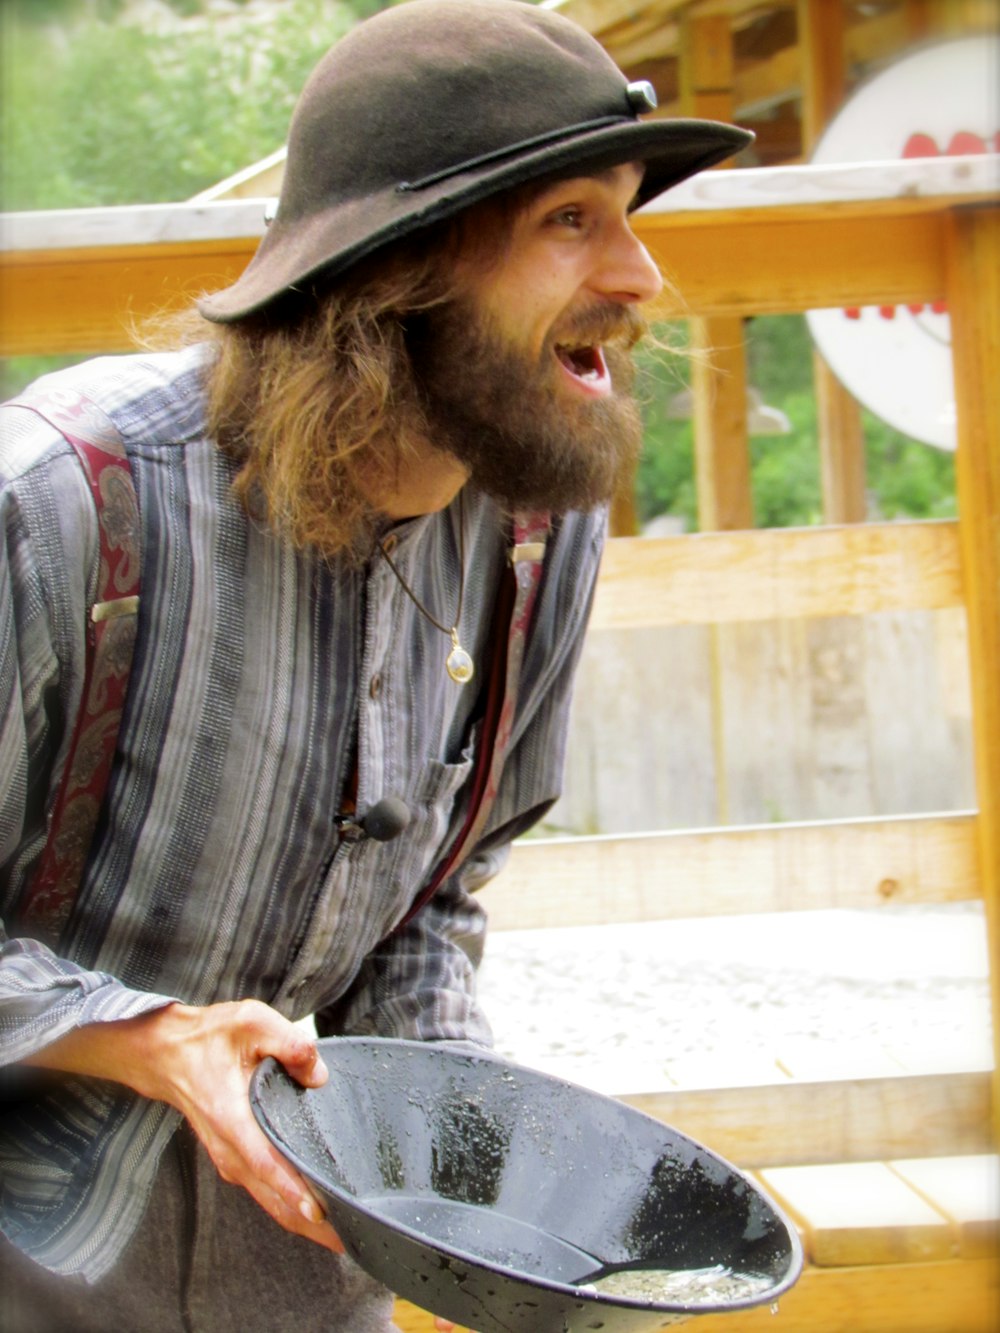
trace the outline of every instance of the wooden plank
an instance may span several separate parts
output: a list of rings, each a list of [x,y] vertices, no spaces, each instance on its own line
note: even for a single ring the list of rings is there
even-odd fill
[[[102,255],[108,258],[182,253],[202,242],[225,249],[229,241],[252,246],[265,230],[265,200],[259,197],[251,200],[130,205],[99,208],[40,210],[5,214],[0,232],[0,252],[4,252],[4,263],[37,263],[46,251],[52,261],[83,262]]]
[[[738,245],[734,245],[732,226],[718,219],[681,228],[657,216],[637,224],[637,231],[663,267],[674,289],[657,301],[656,314],[665,319],[693,314],[740,316],[868,304],[890,305],[931,301],[944,297],[940,217],[929,214],[887,220],[827,217],[797,222],[750,220],[740,223]],[[186,302],[192,295],[231,283],[245,266],[256,242],[233,242],[183,254],[160,250],[148,257],[80,256],[59,253],[19,256],[20,263],[0,266],[0,355],[113,351],[129,348],[128,322]]]
[[[1000,1140],[1000,976],[995,961],[1000,958],[1000,695],[996,689],[1000,673],[1000,207],[956,212],[948,228],[948,296],[951,315],[958,435],[956,463],[960,521],[959,534],[966,594],[977,791],[982,816],[978,826],[982,880],[992,959],[993,1018],[997,1073],[994,1104],[995,1130]]]
[[[708,1145],[720,1155],[746,1169],[990,1152],[990,1072],[983,1070],[935,1074],[775,1082],[760,1085],[622,1092],[619,1099]]]
[[[730,224],[740,223],[761,210],[776,218],[803,222],[833,215],[840,217],[880,216],[902,218],[932,212],[947,211],[963,203],[989,202],[997,196],[996,155],[975,155],[868,162],[813,164],[702,172],[671,188],[641,209],[634,220],[640,229],[652,218],[674,218],[678,227],[713,225],[713,217],[724,212]]]
[[[957,1235],[959,1252],[962,1258],[986,1258],[1000,1254],[1000,1155],[986,1154],[912,1159],[888,1163],[890,1169],[951,1221]]]
[[[722,317],[714,319],[695,318],[689,322],[693,349],[692,380],[696,481],[699,527],[702,531],[743,529],[754,527],[747,425],[747,381],[746,352],[742,320]],[[728,16],[700,16],[685,9],[680,23],[679,83],[682,114],[686,116],[729,121],[733,119],[732,92],[734,60],[732,36]]]
[[[755,216],[726,221],[713,217],[684,228],[668,221],[668,215],[652,214],[636,224],[636,231],[669,280],[654,306],[655,313],[663,318],[680,318],[690,314],[745,316],[853,306],[913,304],[943,299],[945,282],[942,244],[943,222],[935,212],[902,216],[839,216],[833,208],[826,217],[803,220],[774,215],[766,220]]]
[[[948,1260],[929,1263],[832,1268],[821,1268],[807,1264],[797,1284],[780,1299],[777,1321],[769,1304],[718,1315],[700,1315],[692,1325],[700,1333],[822,1333],[996,1333],[1000,1326],[1000,1267],[996,1260]],[[402,1333],[434,1333],[434,1317],[401,1300],[396,1306],[394,1318]]]
[[[699,530],[704,531],[751,529],[754,525],[747,418],[747,381],[746,352],[742,319],[727,317],[690,320],[693,353],[692,378],[696,477]]]
[[[813,358],[813,376],[817,402],[824,522],[828,524],[863,523],[867,516],[867,487],[865,443],[859,403],[837,379],[818,351]]]
[[[864,522],[867,508],[864,441],[859,405],[817,353],[813,359],[813,374],[816,393],[824,512],[824,519],[828,524]],[[846,12],[839,0],[796,0],[803,71],[803,91],[801,107],[803,152],[809,153],[843,101],[846,89],[845,52]]]
[[[772,1168],[759,1172],[760,1181],[800,1228],[805,1251],[813,1265],[823,1266],[923,1262],[952,1258],[958,1251],[958,1237],[952,1222],[885,1165],[876,1161]]]
[[[846,9],[840,0],[796,0],[802,80],[802,95],[801,104],[803,151],[809,153],[844,99],[846,88]]]
[[[609,39],[603,43],[608,51],[613,50],[616,63],[625,71],[634,70],[638,76],[642,76],[653,62],[666,62],[676,59],[680,44],[680,26],[676,21],[660,19],[640,27],[636,26],[609,35]],[[669,106],[673,114],[678,114],[676,105],[665,104],[661,97],[659,111],[666,111]]]
[[[929,610],[962,605],[962,592],[957,525],[946,521],[876,524],[838,528],[789,529],[731,533],[710,533],[660,538],[622,538],[611,541],[605,550],[591,621],[591,630],[873,614],[880,611]]]
[[[709,116],[721,100],[722,119],[731,119],[734,69],[733,44],[728,17],[695,15],[690,7],[683,11],[680,24],[679,87],[682,106],[686,115]]]
[[[132,329],[150,316],[188,306],[196,295],[227,285],[239,276],[257,245],[255,238],[240,241],[194,242],[187,245],[137,246],[120,251],[44,252],[0,264],[0,352],[1,356],[111,352],[126,350],[134,345]]]
[[[479,893],[495,930],[540,928],[805,909],[872,907],[885,903],[933,903],[974,900],[979,897],[975,816],[945,815],[615,836],[522,840],[514,845],[507,867]]]

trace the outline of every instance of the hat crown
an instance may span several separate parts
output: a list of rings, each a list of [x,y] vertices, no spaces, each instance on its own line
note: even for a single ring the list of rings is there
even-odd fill
[[[631,84],[595,39],[570,19],[522,0],[409,0],[367,19],[342,38],[320,62],[305,87],[292,118],[282,192],[277,211],[248,267],[231,286],[199,300],[199,310],[212,321],[232,322],[257,312],[308,282],[331,279],[378,248],[451,217],[467,207],[529,182],[641,161],[645,169],[637,199],[641,201],[736,152],[753,138],[746,132],[709,121],[640,119],[655,106],[655,89],[641,82]]]
[[[611,117],[634,118],[624,75],[584,30],[553,12],[511,0],[411,0],[403,5],[382,11],[350,32],[322,59],[302,92],[290,129],[285,180],[278,216],[289,220],[337,203],[452,171],[469,161],[578,124]]]

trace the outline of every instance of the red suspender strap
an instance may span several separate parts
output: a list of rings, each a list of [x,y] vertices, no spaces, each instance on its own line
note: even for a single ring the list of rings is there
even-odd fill
[[[396,930],[407,924],[433,896],[446,877],[453,873],[472,851],[487,822],[497,794],[513,726],[522,662],[542,573],[547,539],[551,526],[549,513],[515,514],[508,575],[502,583],[494,616],[494,648],[479,748],[471,779],[471,794],[463,826],[448,851]]]
[[[100,553],[97,594],[86,624],[85,672],[79,710],[50,818],[47,842],[21,903],[21,920],[41,936],[56,942],[70,913],[93,838],[114,755],[123,710],[136,635],[140,570],[139,516],[134,485],[121,437],[110,419],[96,405],[75,394],[59,393],[18,400],[10,405],[31,409],[60,432],[76,452],[91,490],[97,512]]]

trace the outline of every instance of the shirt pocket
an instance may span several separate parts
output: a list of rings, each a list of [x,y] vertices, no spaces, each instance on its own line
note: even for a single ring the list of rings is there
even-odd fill
[[[464,792],[471,780],[479,748],[481,725],[477,723],[466,745],[456,762],[447,763],[436,759],[428,759],[414,790],[413,812],[420,825],[420,837],[423,845],[435,850],[434,862],[444,850],[456,831],[455,825],[465,810]]]

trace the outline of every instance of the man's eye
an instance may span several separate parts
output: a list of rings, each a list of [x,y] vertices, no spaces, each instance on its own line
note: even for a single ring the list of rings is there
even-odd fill
[[[550,215],[550,221],[556,225],[574,228],[580,228],[583,224],[583,210],[576,206],[568,206],[557,210]]]

